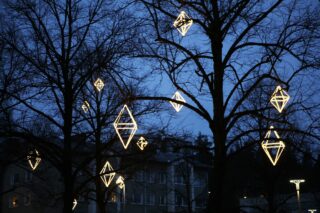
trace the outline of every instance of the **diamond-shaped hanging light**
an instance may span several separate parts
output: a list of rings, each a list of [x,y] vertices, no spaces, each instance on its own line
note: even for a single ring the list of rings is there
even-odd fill
[[[78,204],[76,199],[74,199],[73,204],[72,210],[76,210],[75,209],[77,205]]]
[[[84,103],[82,105],[82,110],[85,112],[83,113],[87,113],[88,112],[90,108],[90,104],[86,101],[84,101]]]
[[[127,105],[124,105],[124,106],[118,115],[113,124],[117,134],[124,148],[127,149],[134,135],[138,128],[137,124],[132,114]]]
[[[124,189],[125,185],[124,180],[125,179],[121,176],[120,175],[116,181],[116,183],[120,189]]]
[[[36,169],[39,165],[41,161],[41,158],[39,153],[36,149],[34,150],[29,152],[28,156],[27,157],[28,162],[32,170],[36,170]]]
[[[281,86],[277,86],[271,97],[270,102],[280,113],[282,112],[288,102],[290,98],[289,94],[283,89],[282,90]]]
[[[277,132],[272,125],[266,134],[264,139],[261,144],[262,147],[267,156],[271,162],[274,166],[276,165],[285,147],[285,146],[284,142],[280,139],[280,137]]]
[[[188,31],[193,23],[193,20],[185,13],[187,12],[181,11],[179,15],[175,21],[174,22],[173,26],[179,31],[182,36],[185,36]]]
[[[104,83],[99,77],[94,83],[95,88],[100,92],[103,88],[104,87]]]
[[[178,101],[180,101],[186,103],[186,101],[185,100],[179,92],[180,91],[176,91],[174,95],[173,94],[172,99],[174,99]],[[170,102],[174,109],[178,112],[182,109],[183,105],[181,104],[180,104],[170,101]]]
[[[143,151],[148,144],[147,140],[143,137],[140,137],[137,143],[138,147]]]
[[[100,172],[100,177],[107,188],[109,186],[113,179],[116,173],[114,171],[110,163],[108,162],[110,161],[106,161],[105,165],[103,167]]]

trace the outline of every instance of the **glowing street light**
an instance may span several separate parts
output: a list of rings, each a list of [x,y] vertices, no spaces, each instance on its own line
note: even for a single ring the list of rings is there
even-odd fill
[[[293,179],[289,181],[291,182],[290,183],[296,184],[295,185],[297,194],[297,198],[299,210],[300,213],[301,211],[300,196],[300,183],[304,183],[306,181],[303,179]]]

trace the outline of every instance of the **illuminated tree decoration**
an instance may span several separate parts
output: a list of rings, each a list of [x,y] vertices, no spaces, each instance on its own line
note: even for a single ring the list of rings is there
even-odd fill
[[[298,206],[299,204],[299,210],[301,209],[300,198],[300,183],[304,183],[306,181],[303,179],[292,179],[294,180],[290,180],[290,184],[291,183],[295,184],[297,196]]]
[[[85,112],[83,113],[87,113],[88,112],[90,108],[90,104],[86,101],[84,101],[84,103],[82,105],[82,110]]]
[[[182,36],[185,36],[188,31],[192,25],[193,24],[193,20],[185,13],[187,12],[181,11],[179,15],[175,21],[174,22],[173,26],[179,31]]]
[[[281,86],[277,86],[271,97],[270,102],[279,112],[280,113],[282,112],[288,102],[290,98],[289,94],[283,89],[282,90]]]
[[[132,114],[127,105],[124,105],[124,106],[115,120],[113,125],[120,140],[125,150],[127,148],[131,141],[134,135],[138,128],[137,124]]]
[[[41,160],[39,152],[35,149],[34,151],[30,151],[28,156],[27,157],[28,162],[33,171],[38,167],[41,161]]]
[[[72,210],[74,210],[76,208],[77,204],[78,204],[76,199],[74,199],[73,204]]]
[[[138,147],[143,151],[148,144],[147,140],[143,137],[140,137],[137,143]]]
[[[264,139],[261,144],[264,151],[273,165],[275,166],[277,163],[285,147],[285,145],[283,141],[280,138],[276,130],[273,130],[274,128],[272,125],[266,134]],[[272,132],[275,137],[270,137],[272,136]]]
[[[116,181],[116,183],[120,189],[124,189],[125,187],[124,178],[121,176],[120,175]]]
[[[317,209],[308,209],[308,212],[312,213],[317,212]]]
[[[108,187],[112,181],[115,175],[115,172],[112,171],[114,171],[110,163],[108,162],[110,161],[106,161],[105,165],[103,167],[100,172],[101,178],[106,187]]]
[[[176,91],[174,95],[173,94],[172,99],[174,99],[178,101],[180,101],[186,103],[185,99],[183,98],[179,92],[180,91]],[[170,101],[170,102],[174,109],[178,112],[182,109],[183,105],[181,104],[180,104]]]
[[[103,81],[99,78],[94,82],[94,85],[99,92],[103,89],[104,85]]]

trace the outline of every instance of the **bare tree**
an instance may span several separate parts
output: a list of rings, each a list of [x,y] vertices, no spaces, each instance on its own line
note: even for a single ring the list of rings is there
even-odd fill
[[[246,102],[262,82],[272,82],[272,91],[279,84],[290,92],[294,98],[285,114],[292,108],[297,112],[306,112],[308,108],[318,109],[318,103],[308,103],[307,107],[303,104],[305,100],[302,95],[312,96],[315,102],[313,90],[306,88],[306,82],[299,84],[302,76],[307,75],[313,76],[315,69],[319,67],[319,61],[315,58],[319,51],[319,36],[319,6],[313,3],[307,4],[303,1],[287,1],[283,0],[271,1],[244,0],[230,1],[175,1],[139,0],[149,14],[144,17],[147,26],[144,49],[138,56],[145,58],[157,60],[159,65],[154,68],[154,72],[159,71],[166,74],[168,79],[174,87],[182,93],[189,101],[185,103],[160,96],[132,97],[137,100],[155,100],[174,101],[187,107],[203,119],[208,125],[211,131],[214,143],[213,177],[210,181],[210,194],[208,204],[208,212],[236,212],[237,208],[233,200],[234,194],[228,184],[228,163],[232,147],[240,141],[245,143],[248,138],[262,136],[268,129],[267,123],[257,129],[250,125],[253,117],[262,116],[276,126],[284,121],[268,116],[263,116],[263,112],[272,108],[266,101],[261,107],[251,108]],[[192,19],[194,23],[184,39],[172,25],[179,13],[179,9],[185,11]],[[298,134],[308,134],[318,142],[319,138],[312,129],[312,121],[319,118],[312,118],[307,121],[310,125],[287,128],[282,128],[282,132],[294,132]]]

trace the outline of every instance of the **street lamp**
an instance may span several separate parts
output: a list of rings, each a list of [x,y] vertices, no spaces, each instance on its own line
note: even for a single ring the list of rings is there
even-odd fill
[[[295,184],[297,195],[297,200],[298,204],[299,212],[301,212],[300,195],[300,183],[304,183],[306,181],[303,179],[292,179],[294,180],[290,180],[290,184],[291,183]]]

